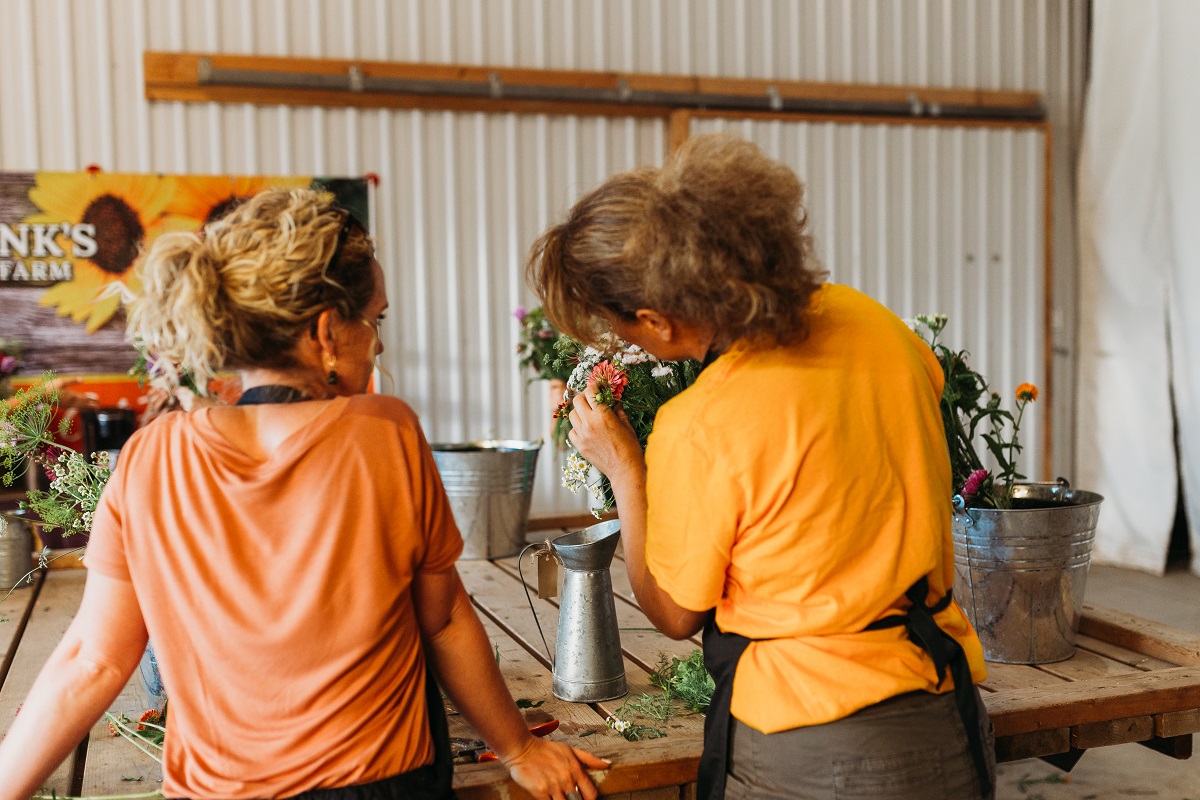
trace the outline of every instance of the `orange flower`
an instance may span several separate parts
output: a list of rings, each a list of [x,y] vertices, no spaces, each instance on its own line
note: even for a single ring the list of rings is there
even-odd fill
[[[161,722],[161,713],[155,709],[149,709],[142,714],[139,719],[139,723],[136,729],[139,731],[143,731],[147,729],[143,723],[160,724]]]
[[[1038,390],[1036,386],[1030,383],[1022,383],[1017,387],[1015,395],[1018,401],[1025,402],[1035,402],[1038,398]]]

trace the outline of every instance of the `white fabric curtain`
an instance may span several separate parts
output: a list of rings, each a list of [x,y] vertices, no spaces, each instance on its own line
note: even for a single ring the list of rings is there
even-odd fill
[[[1090,80],[1086,101],[1078,190],[1081,246],[1077,478],[1076,485],[1104,494],[1094,559],[1160,573],[1164,570],[1180,486],[1191,531],[1192,570],[1200,574],[1200,46],[1200,3],[1195,0],[1094,0]]]

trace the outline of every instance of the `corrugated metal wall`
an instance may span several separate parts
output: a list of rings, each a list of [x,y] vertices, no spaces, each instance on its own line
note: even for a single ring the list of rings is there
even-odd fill
[[[1045,92],[1056,131],[1056,366],[1058,381],[1056,471],[1069,471],[1074,253],[1070,207],[1074,133],[1080,96],[1086,0],[291,0],[0,0],[6,47],[0,49],[0,170],[79,169],[94,162],[108,170],[216,173],[380,174],[375,223],[392,299],[384,360],[398,394],[412,401],[433,439],[539,435],[549,405],[542,385],[527,387],[515,370],[513,307],[530,302],[520,274],[527,245],[583,191],[622,167],[662,160],[666,131],[659,121],[397,111],[146,103],[142,98],[141,53],[146,49],[181,50],[1033,90]],[[1039,361],[1040,190],[1037,133],[780,123],[752,127],[748,133],[797,167],[809,183],[819,247],[837,278],[862,285],[903,313],[927,309],[950,312],[998,385],[1009,385]],[[578,502],[556,489],[556,471],[543,461],[534,511],[577,509]]]

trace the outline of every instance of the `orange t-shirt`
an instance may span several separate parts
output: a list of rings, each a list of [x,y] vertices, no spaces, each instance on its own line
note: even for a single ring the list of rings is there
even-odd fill
[[[90,570],[133,583],[169,696],[168,732],[165,744],[163,793],[169,797],[237,799],[288,796],[316,788],[350,785],[381,779],[433,761],[424,696],[425,669],[410,587],[417,572],[450,569],[463,546],[430,451],[412,409],[394,397],[360,396],[329,401],[310,424],[294,433],[264,463],[252,459],[213,427],[207,410],[167,415],[136,434],[127,444],[97,509],[86,560]]]
[[[923,575],[929,575],[930,602],[940,599],[953,584],[949,460],[938,404],[944,379],[932,351],[890,311],[852,288],[828,284],[815,295],[809,337],[796,346],[756,349],[739,342],[704,370],[694,385],[660,409],[647,448],[649,512],[645,558],[655,579],[677,604],[697,612],[715,607],[718,627],[757,640],[741,656],[733,685],[732,714],[765,734],[835,720],[889,697],[915,690],[939,691],[932,663],[900,628],[861,632],[870,622],[908,605],[902,594]],[[976,681],[986,677],[980,644],[959,606],[953,604],[935,617],[940,626],[964,646]]]

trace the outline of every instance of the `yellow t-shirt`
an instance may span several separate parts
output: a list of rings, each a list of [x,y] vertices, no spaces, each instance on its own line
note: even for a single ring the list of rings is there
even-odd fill
[[[411,589],[415,573],[450,569],[463,546],[430,451],[412,409],[393,397],[360,396],[331,400],[307,426],[286,439],[265,462],[254,461],[210,423],[208,410],[166,415],[136,434],[125,447],[96,512],[87,558],[89,569],[133,584],[170,699],[161,791],[169,797],[236,799],[291,796],[315,788],[345,786],[381,779],[433,761],[424,693],[425,672]]]
[[[950,691],[949,675],[939,690],[932,663],[900,628],[862,632],[870,622],[909,605],[902,594],[922,576],[929,576],[929,603],[939,600],[953,584],[949,458],[938,408],[944,378],[932,351],[889,310],[852,288],[827,283],[814,297],[809,338],[794,346],[756,349],[739,342],[705,369],[694,385],[660,409],[647,449],[649,511],[646,556],[651,574],[677,604],[697,612],[715,607],[718,627],[754,639],[739,661],[731,711],[741,721],[765,733],[834,721],[889,697],[915,690]],[[960,607],[953,603],[936,617],[939,626],[964,646],[976,682],[986,677],[981,647]]]

